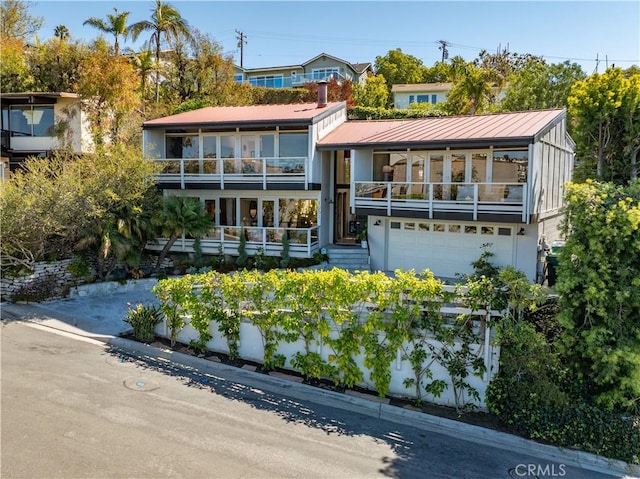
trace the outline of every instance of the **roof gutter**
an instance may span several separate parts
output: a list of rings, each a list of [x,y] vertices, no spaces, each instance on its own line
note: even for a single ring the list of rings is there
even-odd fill
[[[530,136],[525,137],[503,138],[504,139],[497,138],[486,140],[457,140],[419,141],[375,142],[339,143],[335,143],[317,144],[317,149],[321,151],[328,151],[344,149],[356,149],[391,148],[413,148],[440,149],[449,148],[453,149],[460,148],[475,148],[502,147],[513,147],[526,146],[534,141],[534,137]]]

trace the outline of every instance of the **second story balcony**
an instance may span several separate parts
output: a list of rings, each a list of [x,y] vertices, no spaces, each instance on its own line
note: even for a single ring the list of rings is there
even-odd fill
[[[222,189],[226,187],[251,184],[255,188],[267,190],[269,184],[296,184],[303,188],[307,182],[307,157],[272,157],[268,158],[203,158],[157,159],[153,160],[156,166],[156,181],[163,184],[172,184],[184,190],[189,184],[210,184]]]
[[[464,215],[473,220],[489,216],[501,217],[508,222],[528,223],[527,185],[523,183],[424,183],[402,182],[355,182],[354,205],[370,214],[376,214],[388,216],[401,216],[407,213],[422,215],[426,218],[440,217],[447,214]]]

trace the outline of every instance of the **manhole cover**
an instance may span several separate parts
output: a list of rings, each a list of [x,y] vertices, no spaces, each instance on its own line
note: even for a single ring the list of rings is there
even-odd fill
[[[147,392],[152,391],[159,388],[158,384],[152,381],[149,381],[145,379],[137,378],[129,378],[124,381],[124,386],[131,390]]]

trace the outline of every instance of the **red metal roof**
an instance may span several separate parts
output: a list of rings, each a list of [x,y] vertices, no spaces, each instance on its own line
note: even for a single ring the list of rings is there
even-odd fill
[[[316,103],[237,106],[227,106],[207,107],[195,110],[148,121],[143,124],[144,127],[191,126],[198,125],[235,124],[268,123],[281,123],[294,122],[302,124],[311,124],[313,120],[331,110],[344,106],[343,102],[328,103],[325,107],[319,108]]]
[[[320,149],[328,149],[344,147],[372,147],[376,146],[446,144],[489,143],[512,142],[519,141],[524,142],[533,141],[534,137],[551,125],[564,118],[565,111],[560,109],[518,112],[484,115],[439,117],[399,120],[370,120],[348,121],[341,125],[317,143]]]

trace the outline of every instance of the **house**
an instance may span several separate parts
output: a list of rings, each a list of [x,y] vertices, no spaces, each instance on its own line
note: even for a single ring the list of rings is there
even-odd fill
[[[372,69],[371,63],[359,63],[353,64],[328,54],[323,53],[299,65],[279,66],[260,68],[245,68],[235,65],[235,81],[242,83],[246,82],[254,86],[273,88],[285,88],[300,87],[307,83],[322,81],[327,81],[333,77],[339,81],[346,80],[363,84],[368,74]]]
[[[435,104],[447,102],[447,97],[453,86],[452,82],[444,82],[442,83],[397,84],[392,85],[392,90],[394,108],[401,109],[409,108],[412,103],[420,104],[427,103]],[[500,87],[496,84],[491,85],[495,99],[502,99],[505,95],[505,87]]]
[[[363,225],[367,225],[371,269],[391,272],[398,268],[422,270],[429,267],[438,277],[449,278],[472,271],[471,263],[479,258],[487,244],[494,263],[501,266],[512,265],[523,271],[531,281],[541,281],[544,247],[560,237],[559,229],[564,183],[571,179],[574,143],[566,132],[565,110],[545,110],[486,115],[374,121],[348,121],[345,103],[324,103],[327,88],[320,88],[319,104],[262,105],[239,107],[211,107],[146,122],[143,127],[144,150],[162,167],[157,180],[166,193],[199,198],[217,225],[201,242],[203,252],[237,254],[240,235],[245,234],[249,255],[261,250],[268,255],[280,255],[282,235],[288,233],[291,256],[309,257],[325,246],[352,244]],[[190,251],[193,240],[185,237],[174,250]]]
[[[168,194],[183,195],[199,198],[217,226],[201,240],[202,252],[214,254],[223,251],[228,254],[236,254],[241,233],[245,235],[249,254],[256,253],[261,247],[266,255],[280,255],[282,237],[286,232],[290,245],[290,255],[294,257],[311,257],[324,244],[331,242],[328,229],[319,226],[329,224],[330,165],[316,147],[317,142],[346,120],[346,106],[344,102],[326,103],[326,83],[321,83],[321,102],[308,104],[264,105],[233,107],[210,107],[145,122],[143,126],[144,151],[159,164],[158,184]],[[177,247],[188,250],[193,240],[184,239]]]
[[[452,83],[448,82],[446,83],[431,83],[409,84],[398,84],[392,85],[392,90],[394,108],[400,109],[409,108],[410,104],[415,103],[428,103],[435,104],[445,102],[448,94],[452,87]]]
[[[91,151],[93,144],[88,129],[88,121],[83,111],[79,95],[65,92],[51,93],[30,92],[32,93],[4,93],[0,95],[1,123],[1,148],[2,164],[13,171],[29,156],[47,156],[51,151],[68,148],[77,153]]]
[[[351,166],[349,190],[351,208],[358,217],[366,218],[372,270],[429,269],[437,276],[448,277],[472,272],[471,263],[479,258],[485,244],[494,255],[493,262],[500,266],[512,265],[525,273],[531,281],[541,281],[545,246],[560,237],[559,225],[563,200],[563,185],[571,179],[575,144],[566,132],[566,113],[563,109],[483,115],[380,121],[348,121],[319,141],[317,149],[339,155],[340,150],[351,156]]]

